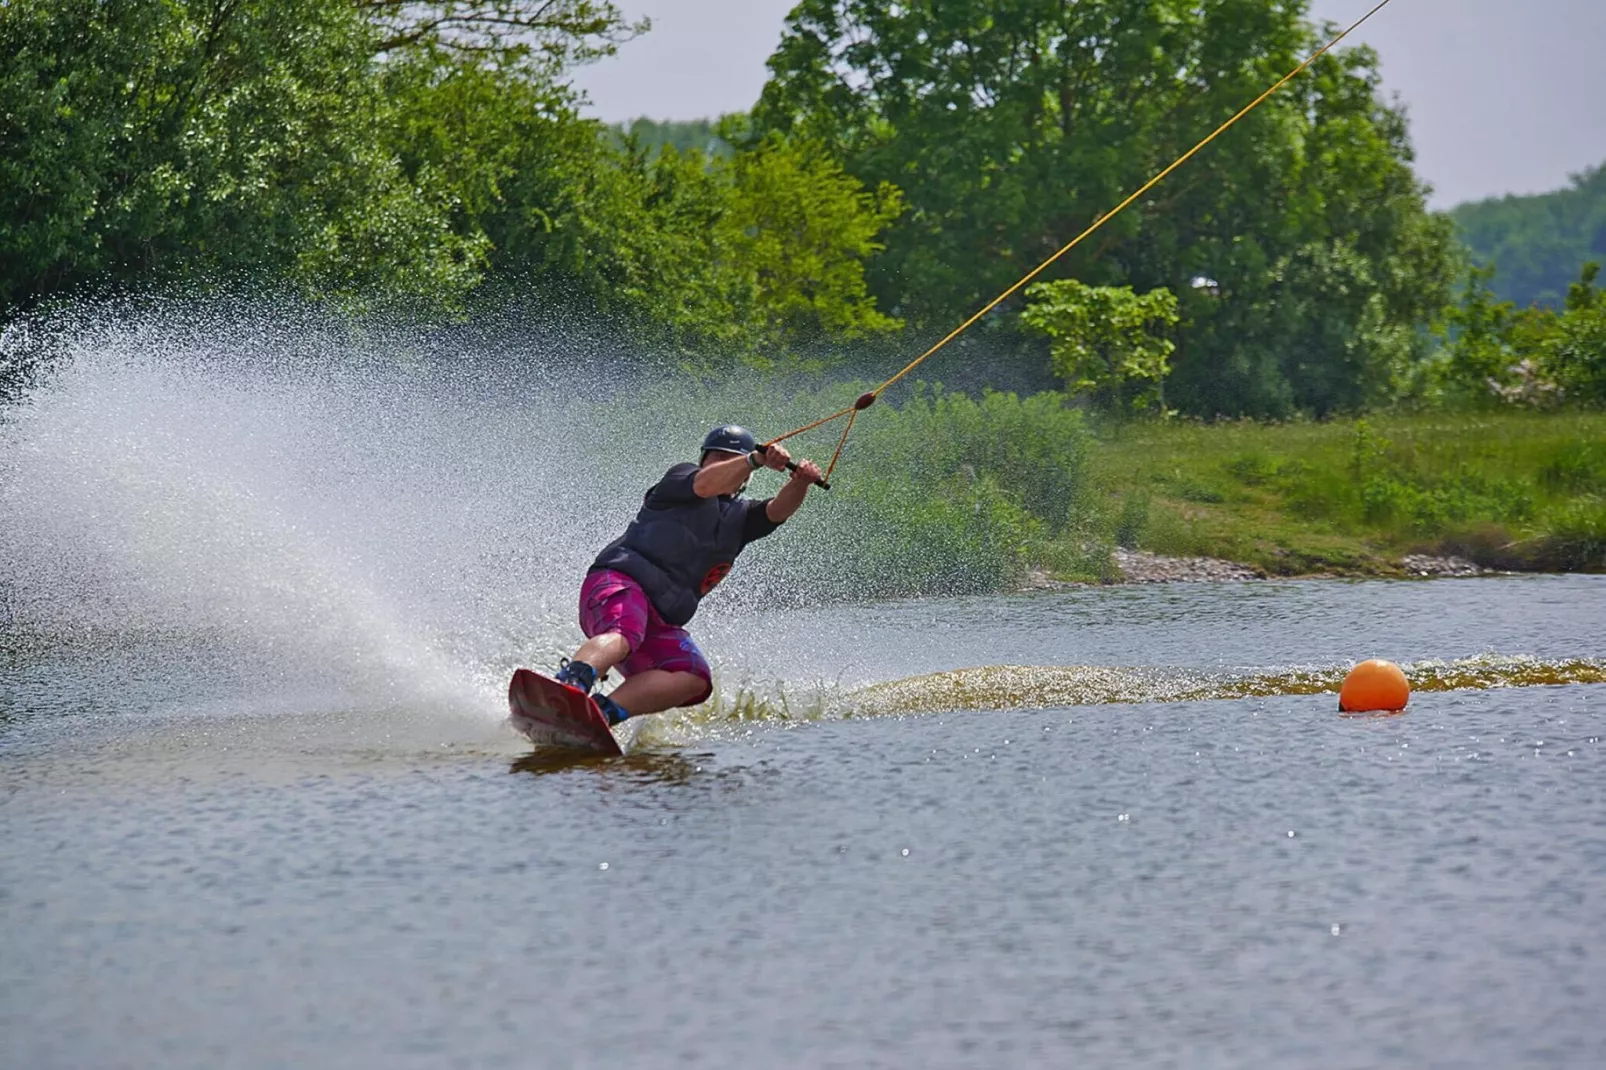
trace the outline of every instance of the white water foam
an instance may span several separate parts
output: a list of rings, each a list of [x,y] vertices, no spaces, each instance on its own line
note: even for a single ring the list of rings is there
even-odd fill
[[[553,331],[515,326],[490,343],[438,331],[360,331],[304,307],[217,301],[74,311],[30,332],[9,331],[10,365],[55,346],[50,373],[0,416],[0,603],[14,630],[163,652],[200,645],[225,650],[238,673],[270,691],[255,705],[267,711],[286,693],[498,716],[507,673],[516,664],[549,664],[578,638],[572,601],[585,565],[633,508],[634,495],[662,468],[662,458],[589,441],[586,419],[571,399],[598,393],[618,353],[564,345]]]

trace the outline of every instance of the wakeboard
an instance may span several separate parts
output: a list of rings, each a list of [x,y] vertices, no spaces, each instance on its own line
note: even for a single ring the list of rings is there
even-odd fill
[[[513,675],[509,689],[509,721],[513,728],[539,747],[554,747],[585,751],[599,755],[618,756],[623,753],[609,726],[606,718],[591,697],[575,688],[521,667]]]

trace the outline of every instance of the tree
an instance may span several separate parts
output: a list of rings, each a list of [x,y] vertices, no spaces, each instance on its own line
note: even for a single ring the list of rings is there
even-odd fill
[[[1569,287],[1564,311],[1546,348],[1545,366],[1569,400],[1586,405],[1606,406],[1606,291],[1595,285],[1601,266],[1593,261],[1585,265],[1579,279]]]
[[[619,45],[651,29],[648,18],[628,24],[612,0],[353,0],[358,11],[378,31],[373,46],[375,53],[434,51],[496,68],[522,68],[540,81],[555,81],[577,65],[613,54]]]
[[[881,249],[880,234],[903,210],[901,195],[889,183],[869,192],[817,146],[770,137],[714,167],[729,177],[732,201],[714,234],[715,255],[752,295],[746,334],[771,355],[788,346],[848,342],[897,329],[900,322],[880,312],[868,292],[863,263]]]
[[[1440,375],[1444,399],[1457,404],[1598,405],[1606,402],[1606,293],[1595,285],[1600,265],[1590,261],[1569,289],[1564,308],[1559,311],[1537,305],[1518,310],[1511,302],[1497,300],[1488,284],[1494,269],[1471,267],[1461,301],[1446,315],[1447,337]]]
[[[879,248],[876,238],[901,207],[893,190],[868,191],[816,147],[771,137],[716,154],[617,140],[609,129],[578,117],[568,92],[505,67],[487,66],[470,57],[418,54],[384,66],[385,96],[398,104],[397,128],[388,135],[409,174],[450,189],[460,232],[485,236],[492,276],[535,286],[550,299],[624,325],[645,342],[673,349],[702,363],[739,356],[761,363],[894,329],[897,322],[878,312],[865,287],[863,261]]]
[[[924,328],[944,327],[1001,291],[1291,68],[1319,40],[1300,3],[1269,5],[1253,0],[1014,0],[804,0],[792,11],[754,116],[756,129],[816,139],[864,182],[897,184],[909,205],[869,268],[870,287],[882,306]],[[1355,408],[1424,354],[1418,331],[1447,302],[1455,255],[1448,223],[1426,214],[1424,189],[1412,173],[1404,117],[1379,99],[1375,53],[1361,47],[1328,56],[1051,271],[1052,276],[1177,293],[1183,325],[1169,398],[1191,412],[1270,415]],[[1296,311],[1320,309],[1326,322],[1314,332]],[[1323,288],[1338,280],[1346,299],[1324,303]]]
[[[316,292],[385,288],[450,297],[475,284],[483,256],[483,241],[451,229],[449,193],[405,174],[379,136],[393,110],[372,76],[374,29],[348,0],[135,0],[109,5],[89,0],[15,0],[0,7],[0,88],[8,104],[0,119],[0,303],[19,303],[94,280],[189,279],[244,273],[286,274]]]
[[[110,6],[90,0],[0,2],[0,84],[7,94],[0,135],[0,303],[25,303],[87,282],[208,284],[222,277],[272,284],[285,279],[314,294],[368,300],[396,298],[434,310],[457,307],[489,273],[704,361],[722,354],[763,361],[893,329],[866,292],[863,265],[899,204],[893,190],[865,188],[829,157],[801,142],[761,138],[719,158],[618,144],[603,125],[582,118],[565,73],[640,31],[605,0],[134,0]]]
[[[1031,302],[1021,316],[1023,327],[1050,337],[1052,363],[1056,374],[1065,379],[1070,392],[1090,392],[1108,410],[1125,413],[1164,411],[1163,383],[1169,370],[1167,360],[1176,348],[1168,334],[1178,321],[1178,303],[1171,291],[1160,289],[1139,296],[1129,287],[1092,287],[1073,279],[1031,285],[1025,293]]]
[[[641,225],[610,226],[606,258],[594,263],[596,281],[627,301],[629,309],[669,344],[700,363],[738,356],[768,367],[788,357],[896,329],[898,322],[877,310],[864,282],[864,260],[879,248],[878,235],[902,208],[894,190],[868,191],[813,147],[771,138],[726,158],[666,148],[652,160],[638,152],[620,172],[626,201],[616,209]]]
[[[1461,301],[1449,310],[1445,318],[1448,334],[1440,377],[1447,400],[1463,404],[1493,404],[1499,394],[1489,386],[1501,384],[1521,358],[1514,347],[1510,335],[1517,312],[1511,303],[1497,300],[1489,285],[1493,269],[1474,266],[1468,270]]]
[[[605,0],[124,0],[14,0],[0,5],[0,94],[0,305],[25,302],[87,282],[286,277],[315,294],[395,294],[450,306],[478,284],[488,263],[489,243],[477,218],[499,200],[516,148],[475,134],[483,128],[510,130],[489,90],[505,92],[521,115],[537,117],[551,136],[596,140],[596,124],[580,124],[561,76],[570,66],[608,53],[647,24],[630,24]],[[450,131],[460,139],[425,148],[424,141]]]

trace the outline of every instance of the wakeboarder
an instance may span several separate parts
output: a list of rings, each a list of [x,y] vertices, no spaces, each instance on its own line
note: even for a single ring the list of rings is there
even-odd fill
[[[580,591],[579,622],[587,639],[556,673],[556,680],[591,697],[611,725],[636,716],[702,703],[713,692],[710,666],[686,629],[700,602],[729,572],[737,556],[749,544],[772,533],[799,509],[811,485],[821,482],[821,470],[810,460],[794,463],[781,445],[758,446],[751,432],[730,424],[710,431],[701,444],[700,462],[676,464],[646,493],[643,504],[623,535],[604,548],[590,567]],[[764,467],[792,474],[773,498],[757,501],[742,498],[752,473]],[[592,694],[598,683],[616,666],[626,679],[608,695]]]

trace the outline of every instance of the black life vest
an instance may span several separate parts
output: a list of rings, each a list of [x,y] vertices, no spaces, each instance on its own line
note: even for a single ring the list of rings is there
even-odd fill
[[[649,489],[644,504],[623,535],[604,548],[591,566],[591,570],[610,569],[629,575],[640,584],[661,618],[672,626],[682,626],[691,620],[700,602],[728,573],[744,546],[747,509],[764,504],[730,497],[714,497],[655,505]]]

